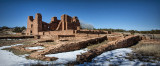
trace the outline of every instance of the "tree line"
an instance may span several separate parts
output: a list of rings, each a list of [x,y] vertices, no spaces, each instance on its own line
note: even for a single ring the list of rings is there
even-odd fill
[[[101,28],[97,29],[94,28],[94,30],[104,30],[114,32],[130,32],[132,34],[136,33],[147,34],[160,34],[160,30],[156,29],[157,30],[144,31],[131,30],[118,29],[114,29],[110,28],[109,29],[105,28]]]
[[[132,34],[136,33],[147,34],[160,34],[160,30],[156,29],[157,30],[144,31],[130,30],[119,29],[115,29],[109,28],[110,29],[106,28],[101,28],[97,29],[92,27],[94,26],[90,26],[95,30],[102,30],[114,32],[130,32]],[[12,27],[2,26],[1,28],[0,26],[0,31],[2,31],[6,29],[12,29],[14,31],[12,32],[17,32],[17,33],[21,32],[27,28],[25,26],[21,27],[15,26],[17,27]]]
[[[1,31],[5,30],[10,29],[14,32],[19,33],[26,29],[26,27],[25,26],[21,27],[15,26],[17,27],[12,27],[2,26],[1,28],[0,26],[0,31]]]

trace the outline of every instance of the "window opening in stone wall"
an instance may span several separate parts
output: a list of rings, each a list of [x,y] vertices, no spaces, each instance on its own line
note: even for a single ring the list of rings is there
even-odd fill
[[[31,28],[33,28],[33,24],[31,24]]]

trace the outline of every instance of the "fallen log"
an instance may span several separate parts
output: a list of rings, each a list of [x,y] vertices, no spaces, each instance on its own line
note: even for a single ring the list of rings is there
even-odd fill
[[[94,49],[90,50],[87,52],[80,55],[77,55],[76,61],[80,63],[89,62],[93,59],[91,58],[93,58],[103,53],[103,52],[115,49],[120,48],[128,47],[133,45],[142,39],[141,38],[140,36],[128,36],[124,38],[123,38],[113,41],[110,42],[106,44],[100,46]]]

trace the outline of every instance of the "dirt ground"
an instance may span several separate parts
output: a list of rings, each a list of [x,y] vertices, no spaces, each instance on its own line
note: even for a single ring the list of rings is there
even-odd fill
[[[39,40],[31,39],[0,39],[0,47],[3,46],[7,46],[17,44],[32,44],[38,41]]]

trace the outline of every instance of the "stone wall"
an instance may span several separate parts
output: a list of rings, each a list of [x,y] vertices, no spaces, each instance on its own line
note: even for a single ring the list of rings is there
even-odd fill
[[[28,16],[27,25],[26,35],[38,35],[38,32],[41,31],[42,31],[42,18],[41,14],[37,13],[35,17],[35,19],[33,19],[33,16]]]
[[[74,30],[65,30],[63,31],[45,31],[39,32],[39,35],[73,35],[74,34]]]
[[[90,34],[109,34],[110,32],[109,31],[105,31],[95,30],[81,30],[77,31],[77,33],[81,33]]]
[[[57,29],[59,22],[52,22],[48,25],[50,25],[49,30],[53,31]]]
[[[77,60],[76,58],[77,62],[81,63],[86,62],[88,62],[92,60],[92,58],[93,58],[103,53],[103,52],[115,49],[120,48],[128,47],[133,45],[142,39],[141,38],[140,36],[126,36],[128,37],[123,38],[113,41],[110,42],[106,44],[100,46],[94,49],[90,50],[87,52],[80,55],[77,55]]]
[[[54,35],[52,34],[57,35],[73,35],[73,31],[75,30],[66,30],[62,31],[50,31],[50,34]]]
[[[39,32],[39,34],[41,37],[39,38],[44,39],[58,39],[59,34],[60,35],[67,36],[74,35],[73,32],[73,30],[66,30],[62,31],[47,31]]]
[[[65,52],[77,50],[87,47],[88,45],[92,45],[97,43],[102,42],[105,40],[107,40],[107,37],[106,39],[107,36],[101,36],[103,37],[91,38],[93,39],[88,39],[81,41],[70,43],[58,44],[51,47],[49,47],[40,52],[36,52],[29,55],[31,56],[28,57],[32,58],[37,59],[41,58],[41,60],[46,60],[45,57],[46,54],[52,54],[56,53]],[[50,58],[46,59],[49,60],[49,59]]]
[[[106,36],[104,36],[102,37],[90,39],[86,39],[85,41],[76,42],[78,43],[65,44],[55,48],[49,51],[49,53],[54,53],[65,52],[69,51],[78,50],[86,47],[90,45],[96,44],[104,41],[105,40],[107,40]],[[48,54],[48,53],[47,52],[47,54]]]
[[[34,38],[34,36],[9,36],[7,37],[0,37],[0,39],[23,39],[30,38]]]
[[[48,40],[52,39],[53,40],[58,39],[58,35],[42,35],[41,34],[40,39],[46,39],[44,40],[50,39]]]
[[[42,31],[49,31],[49,27],[50,25],[48,23],[42,22],[42,28],[43,26]]]
[[[107,40],[110,41],[114,41],[118,39],[122,38],[122,36],[108,36],[107,34]]]
[[[43,34],[38,32],[47,31],[55,31],[59,30],[57,31],[72,30],[79,30],[80,28],[80,23],[77,17],[73,17],[73,18],[65,14],[61,16],[61,20],[58,20],[57,17],[52,17],[51,22],[49,23],[45,23],[47,22],[42,21],[42,17],[41,14],[37,13],[35,17],[35,19],[33,19],[33,16],[29,16],[28,18],[27,25],[26,35],[36,35]],[[54,36],[54,33],[50,33],[50,35],[53,34]],[[67,31],[66,32],[67,34]]]

